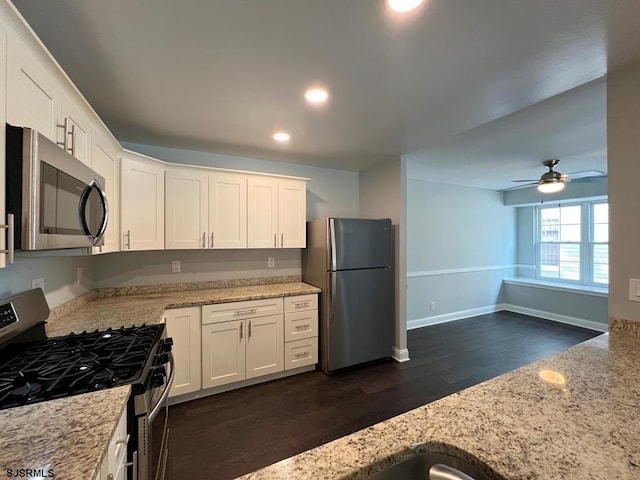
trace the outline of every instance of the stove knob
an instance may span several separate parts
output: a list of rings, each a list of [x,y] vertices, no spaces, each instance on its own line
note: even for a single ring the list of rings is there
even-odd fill
[[[161,353],[158,357],[160,364],[165,364],[169,362],[169,357],[168,353]]]
[[[165,378],[164,374],[158,374],[154,374],[152,378],[152,385],[155,389],[156,388],[163,386],[165,383]]]
[[[172,346],[174,343],[172,337],[169,337],[165,339],[165,345],[167,345]]]
[[[164,352],[168,352],[172,351],[173,341],[173,339],[171,338],[167,338],[163,343],[161,347],[161,350],[164,354]]]

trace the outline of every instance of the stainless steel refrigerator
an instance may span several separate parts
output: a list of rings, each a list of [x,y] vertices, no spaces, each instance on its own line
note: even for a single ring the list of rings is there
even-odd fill
[[[322,289],[319,306],[319,363],[322,370],[326,373],[354,365],[391,356],[395,330],[395,292],[394,288],[392,223],[389,219],[373,220],[368,219],[322,218],[307,223],[307,248],[303,252],[303,281]]]

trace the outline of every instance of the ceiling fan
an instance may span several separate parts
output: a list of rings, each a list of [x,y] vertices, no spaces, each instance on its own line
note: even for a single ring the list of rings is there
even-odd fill
[[[571,181],[570,175],[577,179],[582,179],[598,177],[602,178],[606,177],[602,171],[590,170],[575,172],[569,174],[565,174],[555,171],[554,167],[559,163],[560,159],[550,159],[542,162],[543,165],[549,169],[538,180],[531,179],[523,180],[511,180],[516,183],[529,182],[525,185],[521,185],[513,188],[519,188],[531,185],[537,185],[537,189],[542,193],[556,193],[562,191],[565,187],[565,183]]]

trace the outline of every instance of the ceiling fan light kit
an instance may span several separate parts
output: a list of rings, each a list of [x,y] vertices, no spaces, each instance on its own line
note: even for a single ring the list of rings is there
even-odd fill
[[[562,191],[565,187],[564,181],[560,180],[553,180],[549,181],[538,183],[537,189],[542,193],[550,194],[551,193],[556,193]]]

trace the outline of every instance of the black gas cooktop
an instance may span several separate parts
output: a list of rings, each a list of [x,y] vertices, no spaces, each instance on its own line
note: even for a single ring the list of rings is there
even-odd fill
[[[154,325],[104,330],[44,339],[3,349],[0,353],[0,409],[9,408],[138,382],[145,377],[144,372],[150,368],[148,364],[154,349],[162,335],[163,325]]]

